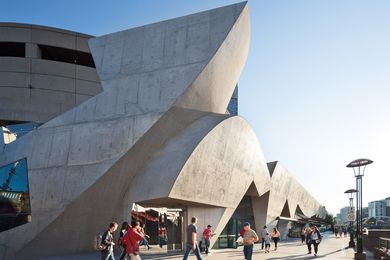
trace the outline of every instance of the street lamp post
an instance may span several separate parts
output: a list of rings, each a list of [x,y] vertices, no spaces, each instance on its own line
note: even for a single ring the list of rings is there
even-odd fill
[[[357,240],[357,249],[355,255],[355,259],[366,259],[366,255],[363,251],[362,228],[362,178],[364,175],[365,170],[366,166],[372,163],[373,163],[373,161],[368,159],[358,159],[349,163],[346,167],[351,168],[353,169],[356,180],[356,188],[357,192],[356,201],[356,208],[357,216],[356,221],[357,225],[357,230],[356,234]]]
[[[355,220],[355,213],[353,209],[353,202],[354,196],[357,191],[356,189],[350,189],[344,192],[345,193],[348,195],[349,200],[349,204],[350,210],[349,209],[348,219],[350,223],[349,231],[350,235],[349,247],[355,247],[354,237],[353,228],[353,224]]]

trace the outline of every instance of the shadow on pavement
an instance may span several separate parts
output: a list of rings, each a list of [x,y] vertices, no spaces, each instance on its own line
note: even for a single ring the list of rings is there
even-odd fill
[[[326,254],[321,254],[316,256],[312,255],[304,254],[305,255],[300,254],[298,255],[294,255],[281,257],[277,257],[267,258],[270,260],[280,260],[285,259],[283,260],[292,259],[308,259],[319,258],[323,258],[328,256],[345,250],[349,248],[350,247],[346,247],[335,251],[330,252]]]

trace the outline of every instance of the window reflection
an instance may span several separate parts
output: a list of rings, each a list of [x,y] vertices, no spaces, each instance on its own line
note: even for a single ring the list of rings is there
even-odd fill
[[[27,164],[26,158],[14,162],[1,167],[0,168],[0,232],[7,230],[26,223],[31,222],[31,212],[28,183]]]

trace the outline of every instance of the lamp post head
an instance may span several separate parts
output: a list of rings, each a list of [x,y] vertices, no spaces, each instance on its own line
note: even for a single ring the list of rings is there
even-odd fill
[[[343,193],[347,194],[349,199],[353,199],[355,194],[357,191],[356,189],[350,189],[348,190],[347,190]]]
[[[355,176],[355,177],[359,177],[364,176],[365,165],[366,166],[370,164],[374,162],[373,161],[369,159],[365,159],[361,158],[363,159],[357,159],[349,163],[346,167],[351,168],[353,168]],[[360,172],[360,167],[361,167],[364,166],[363,170],[361,171]],[[356,171],[355,168],[358,168]]]
[[[373,163],[373,161],[369,159],[357,159],[349,163],[346,167],[351,168],[363,166]]]

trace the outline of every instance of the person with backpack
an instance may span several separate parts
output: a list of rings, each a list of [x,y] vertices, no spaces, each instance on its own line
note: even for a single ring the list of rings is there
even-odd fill
[[[115,260],[113,248],[114,244],[115,245],[113,237],[113,234],[116,230],[118,226],[119,225],[115,222],[113,222],[109,224],[108,230],[105,231],[102,236],[101,244],[106,247],[101,251],[101,260]]]
[[[122,244],[123,242],[126,246],[126,251],[128,255],[130,255],[131,259],[141,259],[140,254],[139,241],[143,240],[143,235],[140,230],[140,223],[138,222],[132,221],[131,223],[131,227],[126,233],[122,239]]]
[[[120,257],[120,260],[127,259],[128,254],[127,256],[126,246],[123,242],[122,244],[122,239],[130,227],[128,223],[129,222],[123,222],[121,228],[119,237],[118,242],[117,244],[122,247],[122,253]]]

